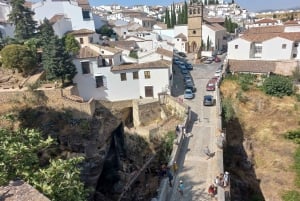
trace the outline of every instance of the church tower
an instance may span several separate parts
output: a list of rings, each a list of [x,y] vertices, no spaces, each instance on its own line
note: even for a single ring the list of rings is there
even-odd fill
[[[188,8],[188,52],[193,53],[195,53],[195,59],[199,59],[201,56],[201,52],[202,32],[203,12],[203,5],[201,0],[190,0]]]

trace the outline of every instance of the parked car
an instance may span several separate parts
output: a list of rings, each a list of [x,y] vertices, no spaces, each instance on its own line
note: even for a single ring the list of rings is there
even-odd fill
[[[191,75],[187,74],[185,74],[184,77],[184,82],[187,82],[188,80],[192,81],[192,79]]]
[[[184,75],[189,73],[190,72],[186,69],[181,68],[181,73]]]
[[[209,80],[206,86],[206,91],[215,91],[216,84],[216,80],[211,80],[213,79]]]
[[[221,62],[221,59],[220,58],[216,56],[214,60],[216,63]]]
[[[178,52],[178,55],[182,57],[187,57],[187,55],[183,52]]]
[[[190,63],[186,63],[185,65],[188,70],[193,70],[193,65]]]
[[[208,57],[204,62],[205,64],[209,64],[213,62],[215,58],[216,57]]]
[[[193,99],[194,98],[194,94],[192,90],[190,89],[185,89],[184,94],[184,99]]]
[[[217,55],[222,55],[224,52],[224,50],[222,49],[220,50],[218,50]]]
[[[196,89],[193,82],[186,82],[185,85],[185,89],[191,89],[193,93],[194,92],[196,91]]]
[[[221,79],[221,77],[217,76],[215,76],[210,79],[214,81],[216,86],[219,86]]]
[[[217,69],[215,72],[214,76],[216,77],[220,77],[222,73],[222,70],[221,69]]]
[[[183,69],[187,70],[184,64],[180,64],[178,65],[179,69],[183,70],[181,69]]]
[[[205,95],[203,101],[203,105],[206,106],[213,106],[214,104],[214,99],[212,95]]]

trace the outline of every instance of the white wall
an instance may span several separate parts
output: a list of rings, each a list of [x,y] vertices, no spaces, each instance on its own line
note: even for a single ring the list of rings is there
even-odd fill
[[[62,19],[53,24],[52,26],[54,30],[55,35],[56,35],[60,38],[62,38],[64,34],[68,31],[71,31],[72,29],[72,25],[71,21],[65,18],[62,18]]]
[[[261,59],[266,60],[287,60],[292,58],[292,55],[293,41],[288,40],[283,38],[277,37],[270,39],[263,42],[262,45],[262,55]],[[286,48],[284,49],[282,49],[282,45],[285,44],[286,44]]]
[[[185,47],[186,43],[184,40],[183,42],[181,38],[174,38],[173,42],[174,44],[174,48],[175,48],[180,52],[186,52],[186,48]]]
[[[250,47],[251,43],[250,42],[240,38],[238,38],[229,42],[228,43],[228,56],[227,54],[228,59],[232,59],[243,60],[249,59],[250,55]],[[238,48],[236,49],[235,50],[235,45],[238,45]]]
[[[154,98],[157,98],[157,94],[165,90],[169,85],[170,69],[166,68],[140,69],[132,69],[124,71],[111,72],[111,67],[102,67],[98,68],[96,59],[90,59],[90,66],[92,69],[91,74],[82,74],[81,65],[80,60],[75,60],[73,61],[76,66],[78,74],[73,79],[74,83],[77,83],[79,94],[84,100],[88,100],[92,97],[98,100],[103,99],[112,101],[134,99],[138,99],[141,97],[145,98],[145,86],[153,86]],[[107,88],[102,87],[100,88],[96,88],[95,76],[99,76],[97,75],[102,75],[106,77],[107,84]],[[144,79],[144,71],[150,71],[151,79]],[[127,81],[121,81],[120,73],[126,73]],[[138,71],[139,79],[134,80],[132,72]]]
[[[82,8],[78,6],[77,2],[73,1],[58,1],[47,0],[39,2],[33,4],[31,9],[35,12],[34,19],[38,21],[38,22],[42,22],[44,18],[51,19],[54,15],[59,14],[65,14],[65,16],[71,20],[72,24],[72,29],[75,30],[83,29],[83,28],[91,30],[95,30],[95,27],[93,19],[92,13],[90,13],[90,20],[83,20],[82,12]]]

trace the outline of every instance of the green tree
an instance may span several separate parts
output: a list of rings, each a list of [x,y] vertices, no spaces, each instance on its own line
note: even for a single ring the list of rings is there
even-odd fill
[[[137,59],[138,59],[138,55],[136,51],[132,50],[131,49],[129,56],[130,57]]]
[[[173,28],[176,24],[176,18],[175,7],[174,2],[171,7],[171,27]]]
[[[167,7],[165,17],[165,24],[167,24],[167,28],[171,28],[171,24],[170,17],[169,9]]]
[[[34,12],[32,11],[28,8],[24,6],[25,0],[11,0],[10,2],[12,9],[9,15],[9,21],[13,23],[15,26],[15,37],[19,40],[25,40],[30,38],[34,36],[36,29],[36,25],[37,23],[33,19]]]
[[[188,22],[188,6],[186,0],[184,3],[183,18],[183,24],[187,24]]]
[[[3,48],[0,53],[2,58],[2,64],[7,68],[16,69],[23,73],[24,75],[28,73],[31,70],[36,67],[36,59],[35,55],[28,47],[24,45],[12,44],[13,45],[8,45]]]
[[[68,200],[77,201],[85,201],[87,196],[87,192],[84,187],[84,184],[80,180],[80,170],[78,164],[82,162],[84,158],[81,158],[71,158],[67,160],[63,160],[59,159],[55,160],[51,160],[48,168],[41,169],[34,174],[33,183],[36,188],[40,190],[48,197],[53,201],[70,201]]]
[[[40,25],[38,29],[39,29],[39,36],[38,34],[41,44],[42,47],[48,45],[50,37],[51,38],[55,36],[53,28],[51,24],[47,18],[46,18],[42,21],[44,22]]]
[[[263,83],[263,84],[262,88],[265,93],[269,95],[274,96],[280,97],[292,95],[293,93],[293,86],[292,82],[290,78],[278,75],[274,75],[267,78],[265,80]]]
[[[66,52],[61,39],[59,39],[55,36],[50,38],[49,37],[49,41],[47,45],[43,47],[43,61],[42,61],[44,69],[46,70],[47,79],[51,79],[60,78],[63,86],[66,79],[70,80],[71,82],[72,78],[76,75],[76,70],[75,66],[72,62],[71,55],[67,52]]]
[[[206,45],[207,50],[206,48],[207,51],[210,50],[211,45],[211,41],[208,35]]]
[[[69,34],[68,34],[63,37],[63,39],[64,45],[67,52],[68,52],[72,55],[76,55],[79,51],[80,49],[80,45],[78,41],[77,41],[73,35]]]
[[[113,29],[107,25],[103,25],[102,27],[96,30],[96,33],[101,34],[101,35],[111,37],[114,33]]]
[[[50,137],[46,140],[43,139],[40,133],[34,130],[25,129],[16,131],[11,131],[4,129],[0,129],[0,185],[4,185],[10,181],[16,178],[20,178],[26,181],[30,181],[33,175],[33,173],[37,171],[39,167],[38,151],[47,147],[51,145],[53,141]]]

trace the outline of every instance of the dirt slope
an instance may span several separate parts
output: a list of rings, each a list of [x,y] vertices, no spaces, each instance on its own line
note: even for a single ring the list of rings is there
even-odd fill
[[[224,167],[233,172],[233,177],[239,178],[240,182],[244,182],[248,188],[260,192],[265,200],[270,201],[280,201],[282,193],[287,190],[296,189],[294,182],[295,174],[292,169],[293,161],[293,155],[297,146],[293,143],[284,139],[283,134],[287,131],[300,128],[300,103],[293,97],[289,97],[279,98],[267,96],[257,89],[250,90],[246,92],[242,92],[242,102],[236,97],[239,90],[238,84],[230,80],[226,80],[222,83],[221,90],[223,98],[228,97],[232,98],[237,121],[233,122],[227,126],[227,138],[228,142],[231,147],[241,144],[253,168],[252,170],[253,174],[250,174],[251,171],[243,171],[239,164],[240,157],[232,156],[229,160],[237,160],[228,162],[229,167]],[[242,190],[238,191],[233,189],[233,193],[238,193],[243,194]],[[253,188],[256,184],[258,189]]]

